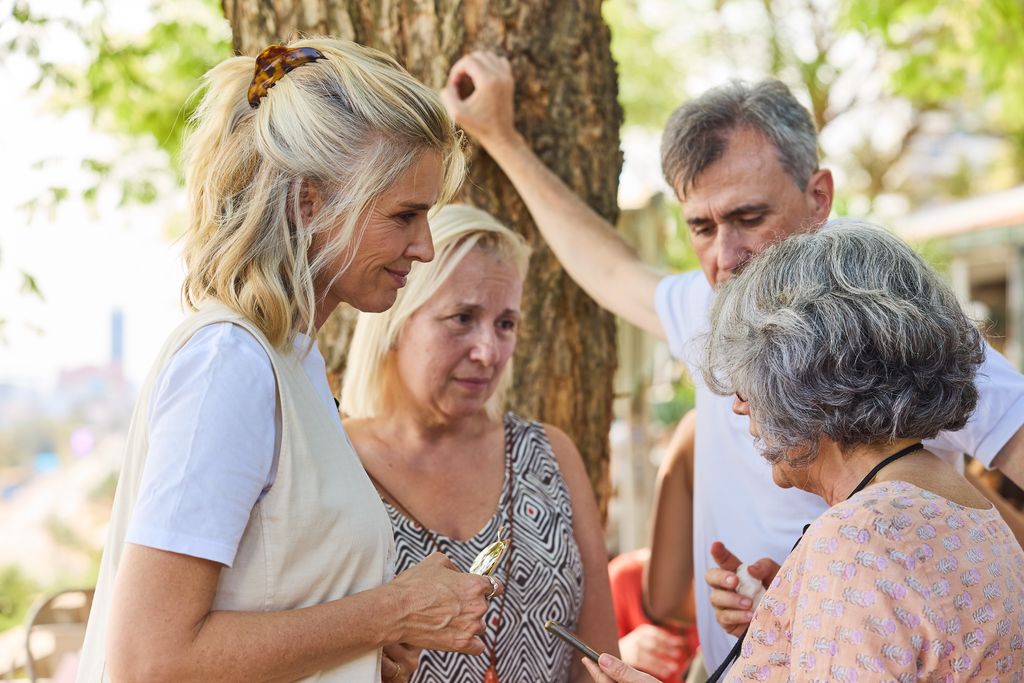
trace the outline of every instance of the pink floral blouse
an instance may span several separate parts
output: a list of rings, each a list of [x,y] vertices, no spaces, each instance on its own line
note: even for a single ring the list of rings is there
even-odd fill
[[[1024,681],[1024,552],[995,509],[982,510],[965,507],[905,482],[887,482],[872,486],[828,510],[812,524],[799,545],[787,559],[757,608],[737,661],[724,678],[728,681],[833,681],[837,682],[912,681]]]

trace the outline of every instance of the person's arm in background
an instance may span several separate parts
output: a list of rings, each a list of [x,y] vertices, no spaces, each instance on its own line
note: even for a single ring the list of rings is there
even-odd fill
[[[508,60],[488,52],[475,52],[462,58],[452,67],[447,85],[440,95],[453,119],[486,150],[508,177],[524,201],[541,233],[562,265],[575,282],[603,308],[661,338],[666,338],[655,307],[655,290],[663,274],[644,262],[611,225],[596,213],[540,161],[514,127],[513,80]],[[471,82],[474,91],[464,98],[460,95],[460,86],[467,81]]]
[[[1019,487],[1024,489],[1024,426],[1021,426],[1001,449],[990,465],[999,470]],[[1022,539],[1014,529],[1019,541]]]
[[[651,623],[643,606],[643,575],[650,553],[648,548],[640,548],[620,554],[611,561],[608,568],[617,627],[619,635],[619,647],[622,661],[663,681],[676,681],[693,654],[688,637]]]
[[[607,569],[607,552],[600,515],[591,484],[579,452],[572,440],[561,430],[550,425],[543,425],[571,498],[573,517],[573,535],[579,548],[584,574],[584,594],[578,621],[578,634],[581,639],[599,652],[618,654],[618,641]],[[575,661],[569,679],[575,683],[587,681],[590,675]]]
[[[665,458],[658,470],[654,509],[652,513],[650,543],[651,553],[644,572],[644,592],[645,608],[653,621],[678,626],[692,624],[695,620],[693,545],[693,473],[696,413],[692,409],[678,424],[667,447]]]
[[[1024,548],[1024,514],[1009,501],[992,488],[989,484],[978,477],[969,468],[964,471],[965,478],[994,505],[1013,533],[1019,544]]]
[[[650,674],[661,680],[667,680],[678,669],[678,663],[686,643],[684,638],[664,628],[651,624],[641,624],[632,631],[619,639],[619,647],[622,661],[639,670]]]
[[[1018,486],[1024,489],[1024,376],[1003,356],[986,342],[984,346],[984,358],[977,370],[976,381],[978,400],[974,413],[964,428],[954,432],[942,432],[934,438],[925,441],[925,447],[934,446],[951,453],[966,453],[988,468],[998,469]]]

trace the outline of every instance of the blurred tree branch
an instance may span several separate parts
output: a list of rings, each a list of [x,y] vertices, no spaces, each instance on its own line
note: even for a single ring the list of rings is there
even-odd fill
[[[116,193],[118,206],[155,201],[169,177],[181,183],[180,158],[183,135],[195,103],[190,96],[203,73],[230,53],[230,31],[216,0],[151,0],[147,8],[154,22],[138,34],[122,34],[110,29],[107,0],[82,0],[58,8],[59,15],[33,9],[26,0],[16,0],[10,5],[9,18],[0,21],[0,67],[32,68],[35,76],[29,90],[41,94],[47,107],[61,114],[86,109],[97,129],[111,133],[121,141],[122,150],[113,158],[82,157],[79,176],[74,184],[58,175],[22,205],[28,225],[41,213],[53,221],[60,206],[73,198],[93,207],[103,191]],[[70,43],[85,51],[85,61],[63,64],[51,57],[55,52],[66,53]],[[43,298],[39,283],[32,274],[21,272],[21,293]],[[42,171],[62,160],[44,158],[28,171]],[[153,149],[163,154],[164,162],[151,160]],[[60,42],[62,50],[47,49]]]
[[[842,171],[839,208],[863,214],[874,214],[880,197],[902,198],[905,210],[935,198],[989,190],[1024,177],[1024,59],[1024,3],[1015,0],[969,3],[916,0],[895,3],[882,0],[706,0],[608,0],[605,14],[613,30],[613,45],[630,44],[630,49],[616,49],[626,122],[659,129],[675,106],[687,96],[697,95],[711,84],[707,74],[723,74],[712,82],[735,76],[753,81],[770,76],[785,81],[806,103],[822,135],[827,164]],[[1005,152],[993,154],[987,168],[977,168],[978,159],[955,158],[964,151],[946,143],[956,136],[999,140]],[[953,157],[941,170],[921,159],[925,144]],[[659,70],[655,49],[660,43],[672,46],[670,70]]]
[[[121,204],[151,202],[157,197],[158,176],[171,172],[180,182],[180,153],[184,131],[196,103],[190,98],[203,73],[230,53],[230,30],[216,0],[152,0],[147,7],[154,23],[139,34],[118,34],[111,29],[107,0],[81,0],[76,10],[67,9],[67,15],[56,15],[33,11],[25,0],[17,0],[10,9],[15,31],[0,44],[0,67],[16,56],[27,59],[39,72],[30,89],[45,94],[48,105],[62,114],[74,109],[86,109],[98,129],[119,136],[129,150],[142,140],[167,155],[169,163],[159,168],[151,165],[140,174],[137,168],[127,177],[117,175],[117,159],[84,158],[81,169],[92,177],[77,197],[92,204],[105,183],[117,184]],[[87,55],[85,63],[64,64],[49,59],[46,44],[55,41],[74,41]],[[51,187],[24,207],[31,213],[42,207],[54,207],[72,197],[65,187]]]

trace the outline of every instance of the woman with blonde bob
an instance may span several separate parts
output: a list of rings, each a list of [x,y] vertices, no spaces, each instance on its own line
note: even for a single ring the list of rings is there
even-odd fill
[[[577,448],[561,430],[503,412],[506,389],[510,386],[523,283],[529,252],[522,238],[479,209],[450,204],[431,220],[437,258],[431,263],[418,266],[389,312],[359,315],[341,399],[347,429],[366,468],[382,496],[394,528],[400,570],[439,550],[466,570],[479,552],[500,538],[509,543],[497,571],[507,592],[492,602],[486,615],[485,656],[475,658],[452,652],[424,651],[413,681],[575,681],[586,675],[572,649],[543,630],[546,619],[557,620],[599,648],[617,648],[606,565],[607,558],[596,503]]]
[[[189,220],[185,241],[186,276],[182,296],[191,312],[167,340],[141,390],[128,440],[79,675],[79,681],[291,680],[303,678],[364,683],[406,680],[419,647],[480,653],[486,598],[502,590],[495,580],[463,573],[439,553],[393,578],[394,544],[388,517],[346,436],[327,384],[314,333],[341,301],[371,312],[390,307],[414,263],[434,257],[426,212],[447,200],[462,180],[463,163],[458,136],[437,97],[384,54],[342,40],[310,39],[269,47],[256,58],[234,56],[210,70],[187,149]]]

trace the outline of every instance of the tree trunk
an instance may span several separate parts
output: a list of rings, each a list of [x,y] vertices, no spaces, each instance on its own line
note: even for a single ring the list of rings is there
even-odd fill
[[[510,58],[517,83],[517,126],[543,161],[612,224],[617,217],[617,183],[621,165],[618,134],[622,115],[617,100],[615,65],[610,53],[610,33],[601,16],[599,0],[403,0],[222,0],[225,13],[232,26],[235,50],[253,56],[270,43],[292,39],[297,34],[338,36],[371,46],[395,56],[409,71],[435,90],[443,87],[451,64],[473,49],[492,49]],[[515,383],[510,408],[563,428],[579,446],[603,511],[610,491],[608,476],[608,432],[612,414],[612,380],[616,365],[614,320],[571,282],[541,239],[522,201],[499,169],[481,150],[470,148],[470,176],[460,199],[485,209],[528,237],[535,250],[524,292],[524,319],[515,360]],[[335,387],[343,362],[347,325],[335,319],[322,339]]]

